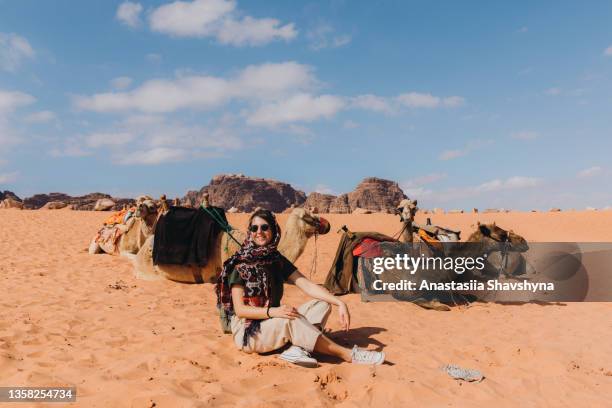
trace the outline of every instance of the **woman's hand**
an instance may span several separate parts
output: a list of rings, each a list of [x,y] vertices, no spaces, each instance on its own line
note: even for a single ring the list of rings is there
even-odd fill
[[[350,326],[350,314],[347,306],[344,302],[340,302],[338,306],[338,310],[341,326],[347,332]]]
[[[286,305],[282,305],[279,307],[274,307],[269,309],[269,315],[272,317],[291,319],[296,319],[294,318],[300,317],[300,315],[296,308]]]

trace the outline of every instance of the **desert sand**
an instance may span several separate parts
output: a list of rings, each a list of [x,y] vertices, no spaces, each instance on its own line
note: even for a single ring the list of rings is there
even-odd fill
[[[359,294],[343,296],[353,316],[349,333],[338,331],[339,324],[334,310],[329,322],[331,337],[342,344],[384,349],[389,363],[373,368],[322,358],[320,368],[306,369],[283,362],[275,355],[249,355],[236,351],[230,337],[220,332],[212,284],[188,285],[165,281],[136,281],[130,260],[113,255],[87,255],[87,244],[108,214],[65,210],[49,211],[1,210],[0,215],[0,386],[77,386],[77,407],[200,407],[229,406],[262,407],[364,407],[369,406],[468,407],[612,407],[612,303],[588,303],[503,305],[478,303],[446,312],[429,311],[408,303],[361,303]],[[461,230],[465,238],[477,222],[497,221],[500,226],[516,231],[531,241],[612,241],[612,211],[430,215],[434,223]],[[384,214],[363,215],[325,215],[333,225],[330,234],[311,241],[296,265],[316,282],[322,282],[330,266],[340,236],[335,231],[345,223],[353,231],[374,230],[392,235],[400,229],[398,217]],[[440,368],[447,363],[481,370],[487,378],[481,383],[462,383],[449,378]],[[288,286],[284,302],[297,306],[306,300],[297,289]],[[229,214],[230,223],[244,228],[247,214]],[[287,215],[279,215],[281,226]],[[416,220],[423,223],[425,216],[419,215]]]

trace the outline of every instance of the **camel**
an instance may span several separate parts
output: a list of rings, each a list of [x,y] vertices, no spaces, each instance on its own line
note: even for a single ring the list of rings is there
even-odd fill
[[[214,246],[215,250],[205,267],[177,265],[154,265],[152,256],[154,236],[149,236],[134,260],[136,277],[145,280],[157,280],[166,279],[183,283],[214,283],[222,269],[223,262],[236,252],[245,238],[245,233],[234,229],[231,233],[232,237],[226,232],[220,233]],[[311,214],[303,208],[295,208],[290,214],[284,227],[278,249],[280,253],[293,263],[302,255],[308,239],[316,234],[327,234],[331,228],[329,222],[323,218]]]
[[[114,254],[118,251],[120,255],[127,256],[136,255],[145,242],[148,237],[153,235],[158,217],[158,208],[156,203],[148,196],[140,196],[136,202],[136,210],[133,216],[128,220],[126,224],[119,224],[111,228],[117,228],[122,232],[116,245],[111,243],[100,242],[96,242],[96,236],[91,240],[88,252],[91,254],[105,253]]]
[[[401,232],[400,241],[406,243],[410,243],[414,242],[413,233],[413,226],[414,218],[418,209],[417,204],[417,200],[403,199],[395,210],[395,213],[400,216],[400,220],[404,225]]]

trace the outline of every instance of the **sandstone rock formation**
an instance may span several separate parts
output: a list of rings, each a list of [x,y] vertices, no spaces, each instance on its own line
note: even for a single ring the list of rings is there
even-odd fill
[[[107,211],[114,207],[115,206],[115,202],[108,198],[103,198],[98,200],[97,200],[94,206],[94,211]]]
[[[269,179],[248,177],[241,174],[231,174],[227,175],[220,175],[213,177],[210,183],[197,192],[191,191],[183,198],[183,202],[196,206],[200,204],[203,194],[208,192],[211,205],[228,209],[235,206],[239,212],[251,212],[258,206],[280,213],[291,205],[301,206],[306,200],[306,196],[304,192],[295,189],[289,184]]]
[[[396,182],[375,177],[365,178],[354,191],[348,194],[348,202],[352,212],[357,208],[361,208],[377,212],[392,212],[401,200],[407,197]]]
[[[134,200],[130,199],[116,198],[112,198],[110,195],[101,193],[93,193],[82,196],[75,197],[62,193],[51,193],[47,194],[37,194],[24,200],[24,207],[28,209],[37,209],[41,208],[46,204],[50,202],[61,202],[65,203],[75,210],[94,210],[97,200],[106,199],[112,200],[114,203],[113,207],[109,208],[110,210],[117,211],[122,209],[124,205],[130,206],[134,204]]]
[[[10,197],[2,200],[0,200],[0,209],[11,209],[9,208],[23,209],[23,203],[14,199]]]
[[[68,204],[64,202],[60,201],[51,201],[46,203],[39,209],[44,210],[53,210],[65,208],[69,205]]]
[[[329,194],[325,194],[316,192],[311,192],[308,196],[304,205],[305,208],[316,208],[318,213],[330,213],[330,207],[332,203],[337,197],[333,195]]]
[[[406,197],[397,182],[373,177],[366,178],[351,192],[337,196],[315,192],[311,193],[307,199],[303,192],[296,190],[288,184],[273,180],[248,177],[241,174],[216,175],[208,185],[197,191],[188,191],[181,201],[182,205],[189,206],[199,206],[205,193],[209,193],[210,204],[227,209],[234,207],[240,212],[251,212],[257,207],[266,208],[278,213],[285,211],[292,206],[298,206],[310,209],[316,213],[350,213],[359,208],[372,212],[381,212],[392,213],[400,201]]]
[[[362,211],[393,213],[399,202],[406,197],[397,183],[393,181],[372,177],[363,180],[352,192],[336,196],[314,192],[309,195],[304,206],[307,208],[317,208],[318,212],[323,213],[342,213],[340,214],[352,213],[359,209],[359,213],[365,213]]]
[[[332,213],[347,214],[351,212],[351,210],[348,199],[348,194],[343,194],[339,196],[331,203],[329,208],[329,212]]]

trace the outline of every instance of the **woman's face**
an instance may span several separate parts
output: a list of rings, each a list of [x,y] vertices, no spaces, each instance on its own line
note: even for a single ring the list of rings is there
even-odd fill
[[[256,216],[252,219],[251,224],[249,228],[253,239],[253,241],[256,245],[261,246],[267,245],[272,239],[272,228],[265,219]]]

